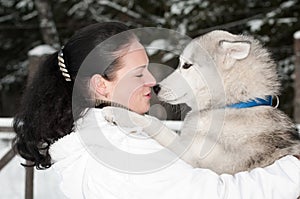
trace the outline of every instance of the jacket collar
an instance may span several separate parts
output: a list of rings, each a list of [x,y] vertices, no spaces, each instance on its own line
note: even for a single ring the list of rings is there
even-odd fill
[[[81,129],[86,128],[85,121],[91,118],[95,118],[96,115],[98,120],[100,120],[105,121],[101,113],[101,109],[98,109],[92,108],[90,109],[86,109],[84,112],[83,117],[78,119],[74,124],[74,131],[73,131],[69,134],[61,138],[56,141],[50,146],[49,151],[51,158],[53,162],[56,162],[74,154],[79,153],[77,152],[85,150],[84,146],[83,146],[81,138],[79,132]]]

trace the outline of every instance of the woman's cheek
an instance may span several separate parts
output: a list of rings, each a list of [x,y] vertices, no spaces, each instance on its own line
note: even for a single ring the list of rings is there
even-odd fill
[[[116,83],[112,97],[112,101],[114,101],[122,104],[126,106],[129,106],[129,104],[136,103],[140,95],[141,97],[142,95],[143,84],[143,79],[138,77],[132,77],[126,76]]]

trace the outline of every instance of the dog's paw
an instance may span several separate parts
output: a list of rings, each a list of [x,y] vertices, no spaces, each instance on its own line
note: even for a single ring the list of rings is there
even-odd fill
[[[114,110],[109,107],[106,107],[102,109],[102,113],[105,120],[110,123],[115,124],[114,111]]]
[[[104,109],[103,107],[102,113],[106,121],[107,121],[110,123],[112,123],[121,127],[133,128],[134,127],[140,127],[144,128],[145,126],[149,125],[149,120],[145,117],[134,112],[127,110],[123,108],[115,107],[105,107]]]

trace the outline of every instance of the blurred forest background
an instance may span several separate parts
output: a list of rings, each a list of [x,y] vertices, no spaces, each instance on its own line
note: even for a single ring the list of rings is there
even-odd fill
[[[28,72],[28,50],[42,44],[48,44],[57,49],[79,28],[96,22],[111,21],[120,21],[133,28],[140,27],[161,27],[175,30],[193,38],[215,29],[222,29],[238,34],[243,33],[252,35],[261,41],[271,52],[277,63],[283,85],[280,108],[292,117],[293,113],[293,99],[294,93],[293,88],[294,68],[293,33],[300,30],[300,0],[225,0],[221,1],[215,0],[110,0],[0,0],[0,116],[12,116],[18,106],[18,102],[26,83]],[[169,60],[164,64],[176,63],[176,59]]]

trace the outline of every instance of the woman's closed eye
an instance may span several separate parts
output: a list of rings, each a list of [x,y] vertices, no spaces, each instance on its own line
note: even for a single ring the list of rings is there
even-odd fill
[[[147,70],[147,66],[145,65],[138,67],[135,69],[133,71],[134,76],[139,78],[143,77],[145,73]]]
[[[135,76],[137,77],[143,77],[143,74],[139,74],[137,75]]]
[[[142,69],[140,69],[135,72],[135,77],[138,77],[139,78],[143,77],[146,72],[146,69],[144,68]]]

